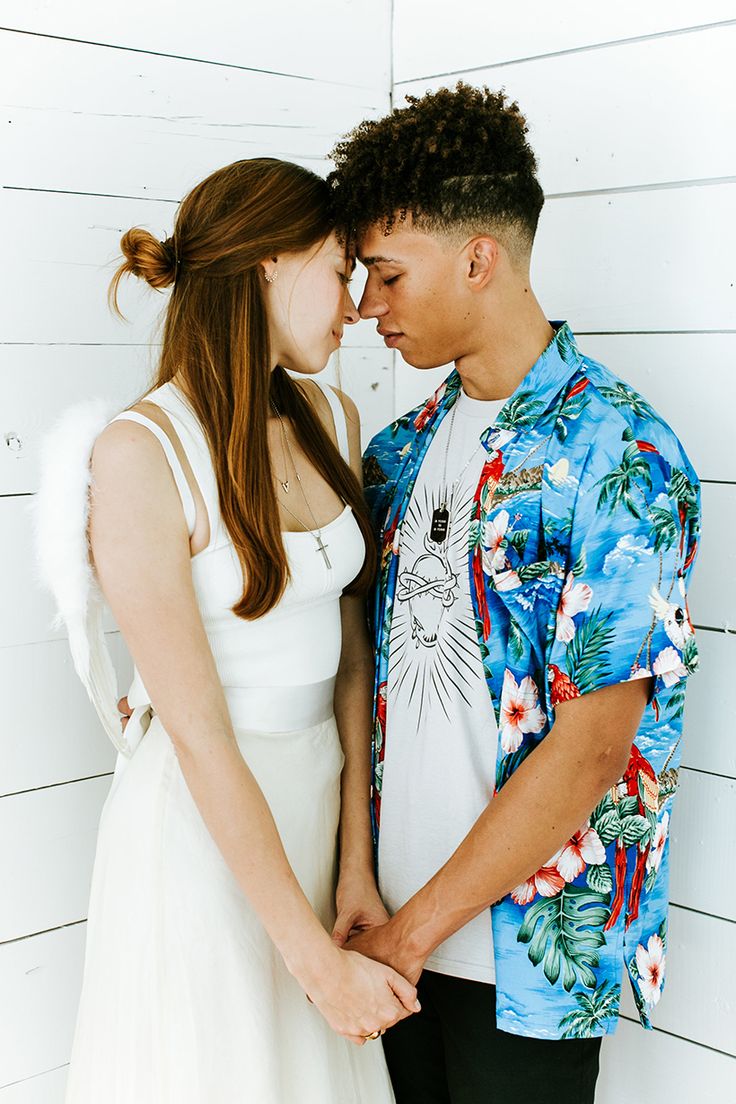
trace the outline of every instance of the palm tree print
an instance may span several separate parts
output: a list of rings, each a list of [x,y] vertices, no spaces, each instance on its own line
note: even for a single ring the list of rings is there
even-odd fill
[[[606,1022],[617,1017],[621,993],[620,986],[605,982],[590,993],[580,991],[573,994],[579,1008],[567,1013],[560,1021],[561,1038],[567,1039],[592,1037],[597,1029],[603,1028]]]
[[[613,515],[622,505],[638,520],[644,516],[634,497],[635,492],[641,495],[646,509],[646,497],[643,489],[651,490],[652,482],[648,461],[642,456],[637,442],[631,442],[626,446],[620,465],[601,479],[598,484],[601,488],[598,501],[598,507],[608,506],[609,515]]]
[[[636,416],[645,419],[658,417],[653,408],[644,398],[620,380],[613,386],[599,386],[599,392],[617,408],[626,407]]]

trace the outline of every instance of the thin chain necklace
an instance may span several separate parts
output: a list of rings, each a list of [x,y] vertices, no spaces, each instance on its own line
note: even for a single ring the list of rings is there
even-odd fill
[[[321,529],[318,525],[303,487],[301,477],[295,462],[284,423],[280,413],[272,402],[272,408],[279,420],[285,461],[287,451],[306,506],[312,519],[314,529],[310,529],[299,516],[284,503],[280,503],[283,507],[315,540],[317,546],[316,551],[322,555],[327,568],[331,569],[332,565],[327,554],[328,545],[324,543]],[[289,493],[288,464],[286,481],[279,480],[280,484],[286,493]]]
[[[458,404],[457,399],[450,414],[450,426],[446,442],[441,489],[442,495],[442,501],[439,507],[435,508],[432,513],[430,529],[430,539],[435,543],[441,544],[449,539],[450,521],[450,516],[454,500],[455,492],[459,483],[477,452],[481,441],[471,453],[462,469],[457,476],[449,489],[449,505],[447,501],[448,494],[447,481],[447,464]]]

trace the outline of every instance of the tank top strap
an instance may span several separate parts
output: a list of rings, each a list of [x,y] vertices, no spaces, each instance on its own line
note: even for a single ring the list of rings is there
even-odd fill
[[[314,382],[318,384],[330,404],[335,427],[338,449],[346,463],[350,463],[347,420],[343,405],[334,388],[313,377]]]
[[[133,421],[146,427],[156,436],[162,446],[174,478],[181,499],[190,538],[194,532],[196,517],[196,508],[190,487],[182,466],[170,438],[156,422],[146,416],[135,411],[124,411],[110,420],[113,422],[123,420]]]
[[[168,415],[178,435],[205,503],[209,521],[210,537],[207,548],[220,544],[227,536],[220,513],[217,479],[207,439],[198,417],[182,392],[173,382],[167,382],[147,395],[144,400],[154,402]]]

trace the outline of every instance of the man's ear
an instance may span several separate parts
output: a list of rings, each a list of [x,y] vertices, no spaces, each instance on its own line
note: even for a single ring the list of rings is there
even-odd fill
[[[473,288],[478,290],[486,287],[494,274],[499,258],[499,244],[494,238],[484,236],[472,239],[465,248],[465,257],[467,265],[467,278]]]

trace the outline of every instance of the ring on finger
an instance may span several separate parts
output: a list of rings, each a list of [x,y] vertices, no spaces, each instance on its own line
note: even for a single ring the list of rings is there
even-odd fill
[[[365,1035],[362,1037],[367,1040],[374,1040],[380,1037],[383,1033],[383,1029],[378,1029],[373,1032]]]

